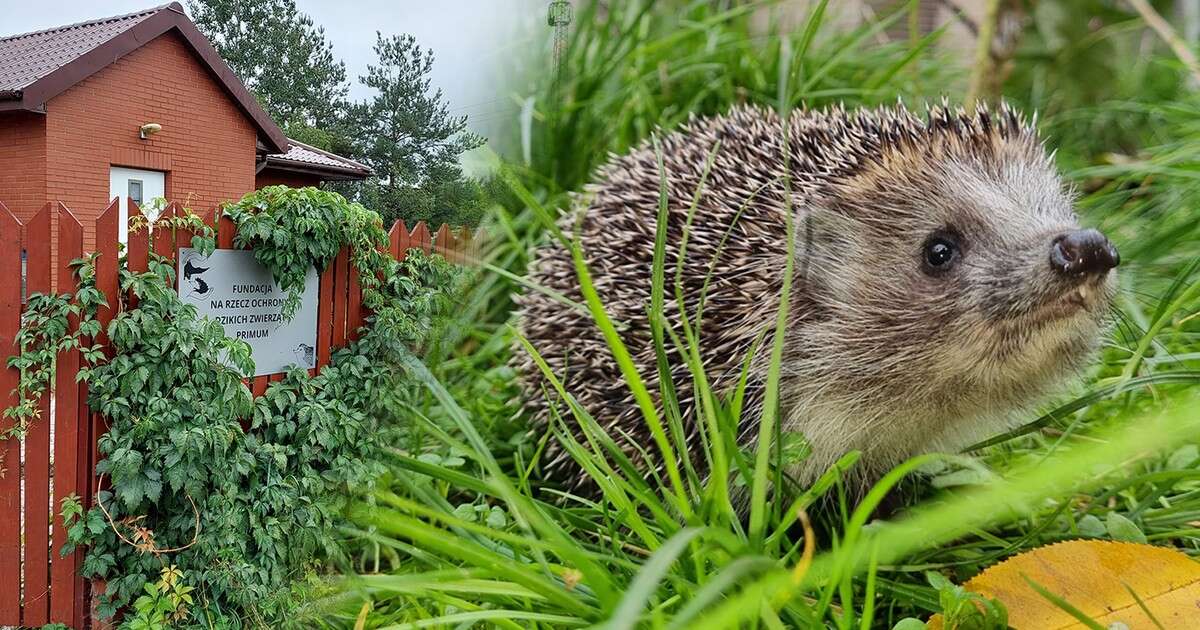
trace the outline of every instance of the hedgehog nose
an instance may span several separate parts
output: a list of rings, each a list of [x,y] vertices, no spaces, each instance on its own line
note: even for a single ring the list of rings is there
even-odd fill
[[[1075,230],[1058,235],[1052,242],[1050,256],[1050,264],[1059,274],[1075,276],[1090,274],[1101,275],[1119,265],[1120,259],[1117,249],[1102,233],[1094,229]]]

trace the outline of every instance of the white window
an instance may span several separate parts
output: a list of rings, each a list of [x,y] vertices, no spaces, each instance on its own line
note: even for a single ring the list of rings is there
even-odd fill
[[[122,243],[128,243],[128,200],[132,199],[134,203],[140,207],[157,198],[165,197],[165,172],[136,169],[115,166],[110,168],[110,198],[119,197],[120,216],[119,237]]]

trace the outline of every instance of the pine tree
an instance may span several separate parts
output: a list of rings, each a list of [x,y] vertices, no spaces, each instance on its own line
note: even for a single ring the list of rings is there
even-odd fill
[[[483,145],[485,139],[467,130],[467,116],[452,116],[441,89],[433,90],[430,75],[434,60],[432,51],[422,48],[411,35],[385,37],[378,33],[375,49],[378,59],[359,80],[377,92],[372,99],[355,105],[352,112],[357,141],[356,156],[374,169],[377,179],[364,187],[363,197],[387,219],[426,220],[432,223],[472,223],[477,221],[484,197],[479,183],[465,175],[459,163],[460,154]]]

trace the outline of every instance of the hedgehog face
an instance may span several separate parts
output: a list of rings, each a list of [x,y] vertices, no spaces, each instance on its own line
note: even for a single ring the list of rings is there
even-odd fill
[[[859,355],[847,362],[888,389],[879,396],[914,401],[918,407],[978,409],[980,400],[1007,410],[1027,406],[1086,364],[1101,340],[1115,287],[1116,250],[1099,231],[1080,229],[1068,195],[1046,158],[1024,150],[999,160],[993,156],[941,154],[912,164],[896,164],[853,181],[854,201],[845,195],[834,205],[836,218],[815,223],[846,237],[825,237],[826,244],[810,249],[825,271],[818,279],[835,306],[824,332],[839,335],[843,345]],[[854,262],[833,264],[833,250],[854,252]]]
[[[954,256],[932,278],[948,280],[961,311],[947,331],[960,349],[963,379],[1002,398],[1025,398],[1078,372],[1101,341],[1116,284],[1114,269],[1120,261],[1115,248],[1099,231],[1081,229],[1061,181],[1045,159],[1010,159],[994,164],[956,160],[947,162],[935,190],[939,199],[929,201],[944,222]],[[933,248],[947,257],[936,241],[927,241],[925,259],[934,254]]]

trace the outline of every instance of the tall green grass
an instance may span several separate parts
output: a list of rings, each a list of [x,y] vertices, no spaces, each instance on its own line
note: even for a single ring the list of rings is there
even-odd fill
[[[959,75],[928,38],[888,44],[878,37],[904,10],[849,31],[833,30],[823,2],[798,30],[778,35],[753,15],[770,2],[720,9],[720,3],[609,2],[607,12],[588,2],[580,9],[561,78],[531,68],[528,85],[517,85],[517,99],[532,103],[502,168],[510,190],[489,225],[495,242],[479,279],[439,347],[408,362],[413,388],[395,393],[398,419],[390,469],[344,530],[361,547],[357,576],[338,581],[336,594],[314,601],[306,623],[367,627],[636,628],[888,628],[907,616],[925,617],[957,596],[929,573],[960,582],[1003,558],[1043,544],[1078,537],[1144,540],[1200,555],[1200,399],[1200,184],[1200,100],[1173,92],[1134,91],[1119,102],[1080,102],[1055,114],[1044,126],[1052,145],[1060,138],[1068,176],[1083,192],[1079,205],[1083,221],[1104,229],[1122,250],[1122,294],[1111,341],[1079,390],[1021,428],[989,440],[978,453],[923,456],[898,468],[856,505],[844,501],[840,480],[858,456],[850,452],[810,487],[768,492],[787,483],[779,472],[800,450],[767,421],[749,450],[733,442],[742,398],[712,391],[698,363],[700,338],[689,328],[679,337],[662,323],[695,316],[666,309],[676,273],[662,264],[663,231],[659,231],[651,315],[660,358],[673,348],[692,368],[704,454],[720,479],[726,470],[749,500],[748,519],[736,510],[724,483],[707,483],[684,458],[673,390],[651,391],[629,360],[579,257],[576,264],[586,303],[577,305],[601,327],[656,439],[646,447],[676,457],[678,475],[642,476],[548,370],[547,380],[564,401],[547,437],[526,434],[507,358],[520,341],[511,328],[511,292],[532,289],[521,280],[531,246],[547,238],[572,239],[552,227],[568,191],[580,188],[609,151],[623,151],[660,127],[676,127],[692,113],[714,113],[746,100],[786,109],[841,100],[851,104],[934,98]],[[555,500],[536,489],[535,460],[546,439],[560,439],[600,488],[600,498]],[[1078,139],[1071,112],[1084,107],[1112,118],[1132,109],[1152,125],[1123,138],[1110,152]],[[906,507],[884,522],[872,518],[883,495],[917,467],[926,474],[906,492]],[[1031,66],[1005,89],[1018,102],[1038,102]],[[824,524],[813,528],[808,513],[819,501]],[[1117,82],[1139,86],[1136,67]],[[570,424],[584,427],[584,441],[571,438]],[[664,400],[661,413],[649,401],[654,394]],[[778,348],[780,336],[761,341]]]
[[[784,30],[778,1],[731,3],[702,1],[636,1],[584,2],[579,9],[559,75],[542,64],[529,64],[515,74],[515,98],[533,104],[526,121],[528,151],[512,152],[522,176],[532,182],[531,190],[566,191],[579,189],[609,152],[620,152],[646,138],[655,128],[675,128],[690,116],[723,113],[731,104],[751,102],[794,107],[838,102],[859,103],[893,102],[899,95],[919,100],[940,95],[935,86],[949,85],[961,71],[933,46],[940,31],[912,43],[881,41],[883,30],[906,19],[908,8],[897,9],[877,20],[846,31],[829,27],[837,8],[819,1],[801,30]],[[520,145],[521,126],[513,125],[513,137],[497,139],[512,146]]]

